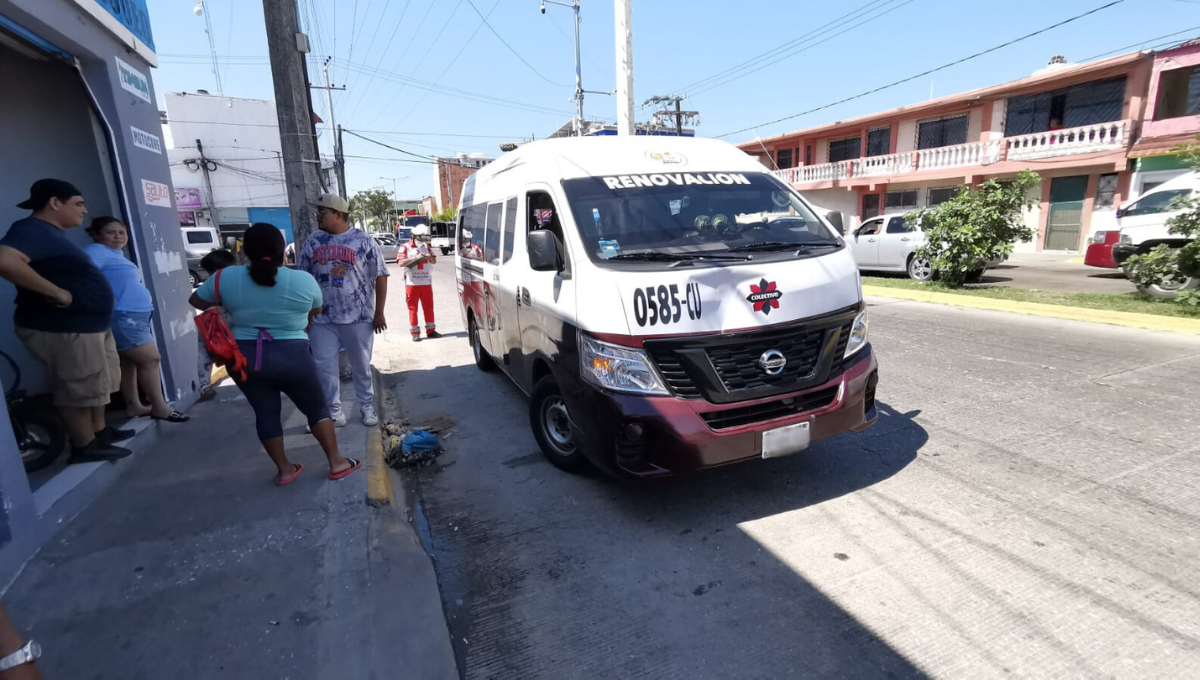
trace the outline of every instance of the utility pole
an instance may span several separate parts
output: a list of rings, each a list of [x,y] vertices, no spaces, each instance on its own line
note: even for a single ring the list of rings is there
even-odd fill
[[[575,136],[582,136],[584,116],[583,112],[584,96],[581,75],[580,28],[580,0],[573,0],[569,3],[558,0],[541,0],[541,11],[544,15],[546,11],[546,3],[571,8],[574,13],[575,41],[575,60],[576,82],[574,99],[577,107],[577,114],[574,122],[573,129]]]
[[[320,195],[319,161],[316,150],[304,55],[308,50],[308,38],[298,30],[295,0],[263,0],[264,15],[284,163],[285,177],[294,241],[298,249],[316,229],[315,211],[309,206]]]
[[[338,159],[342,157],[341,146],[341,129],[336,123],[332,95],[333,90],[345,90],[346,86],[336,87],[330,86],[329,75],[329,67],[332,57],[327,57],[324,63],[323,69],[325,86],[309,86],[313,89],[322,89],[326,91],[329,114],[330,120],[328,130],[336,131],[333,142],[334,147],[335,167],[338,178],[338,194],[345,197],[347,190],[344,178],[344,170],[340,166]]]
[[[677,136],[683,136],[683,125],[685,121],[697,125],[699,121],[699,112],[694,110],[681,110],[682,97],[678,95],[662,96],[657,95],[645,101],[642,106],[658,105],[664,108],[654,112],[654,125],[661,127],[674,127]]]
[[[631,19],[631,0],[614,0],[615,17],[616,51],[617,131],[620,136],[635,135],[635,127],[633,93],[633,65]]]
[[[214,225],[220,225],[216,214],[216,203],[211,181],[209,163],[211,162],[205,157],[201,139],[196,139],[196,145],[200,159],[200,164],[202,171],[208,196],[210,220]]]
[[[342,130],[342,126],[337,126],[336,131],[335,166],[339,184],[342,189],[344,196],[349,199],[345,173],[345,162]]]

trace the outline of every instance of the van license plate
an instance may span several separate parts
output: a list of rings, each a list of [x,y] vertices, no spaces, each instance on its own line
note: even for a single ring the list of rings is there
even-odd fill
[[[804,450],[810,445],[810,422],[803,422],[788,426],[763,432],[762,437],[762,458],[771,458],[784,456]]]

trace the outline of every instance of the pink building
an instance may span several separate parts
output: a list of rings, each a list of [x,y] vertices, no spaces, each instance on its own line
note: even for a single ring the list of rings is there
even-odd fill
[[[1116,208],[1151,186],[1187,170],[1169,152],[1171,145],[1200,133],[1200,42],[1159,53],[1136,52],[1085,64],[1067,64],[1060,56],[1028,78],[739,145],[816,204],[846,214],[848,226],[880,213],[909,211],[946,201],[961,187],[1031,168],[1043,177],[1035,207],[1025,218],[1038,231],[1034,241],[1017,249],[1080,251],[1091,233],[1113,226]]]

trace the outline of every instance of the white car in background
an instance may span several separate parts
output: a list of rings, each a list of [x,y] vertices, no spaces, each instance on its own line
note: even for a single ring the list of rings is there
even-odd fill
[[[860,270],[877,271],[906,272],[913,280],[926,281],[935,277],[931,262],[926,258],[918,256],[913,252],[926,242],[925,235],[918,226],[907,221],[904,213],[889,213],[865,220],[859,227],[845,237]],[[976,279],[987,269],[999,265],[1003,259],[994,259],[969,276],[967,280]]]
[[[397,259],[399,243],[396,237],[390,234],[382,233],[373,233],[371,235],[380,247],[383,257],[386,262],[393,262]]]

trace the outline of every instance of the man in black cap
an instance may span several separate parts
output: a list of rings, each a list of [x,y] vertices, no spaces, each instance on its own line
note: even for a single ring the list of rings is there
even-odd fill
[[[0,242],[0,276],[17,286],[14,320],[16,334],[34,357],[48,366],[55,400],[73,447],[71,462],[113,460],[130,455],[129,449],[112,445],[135,434],[130,430],[120,430],[106,425],[104,413],[111,394],[120,388],[120,364],[110,326],[114,300],[110,284],[84,251],[65,237],[64,230],[80,226],[87,212],[81,193],[67,181],[43,178],[32,185],[29,198],[16,206],[33,211],[31,216],[14,222]]]

